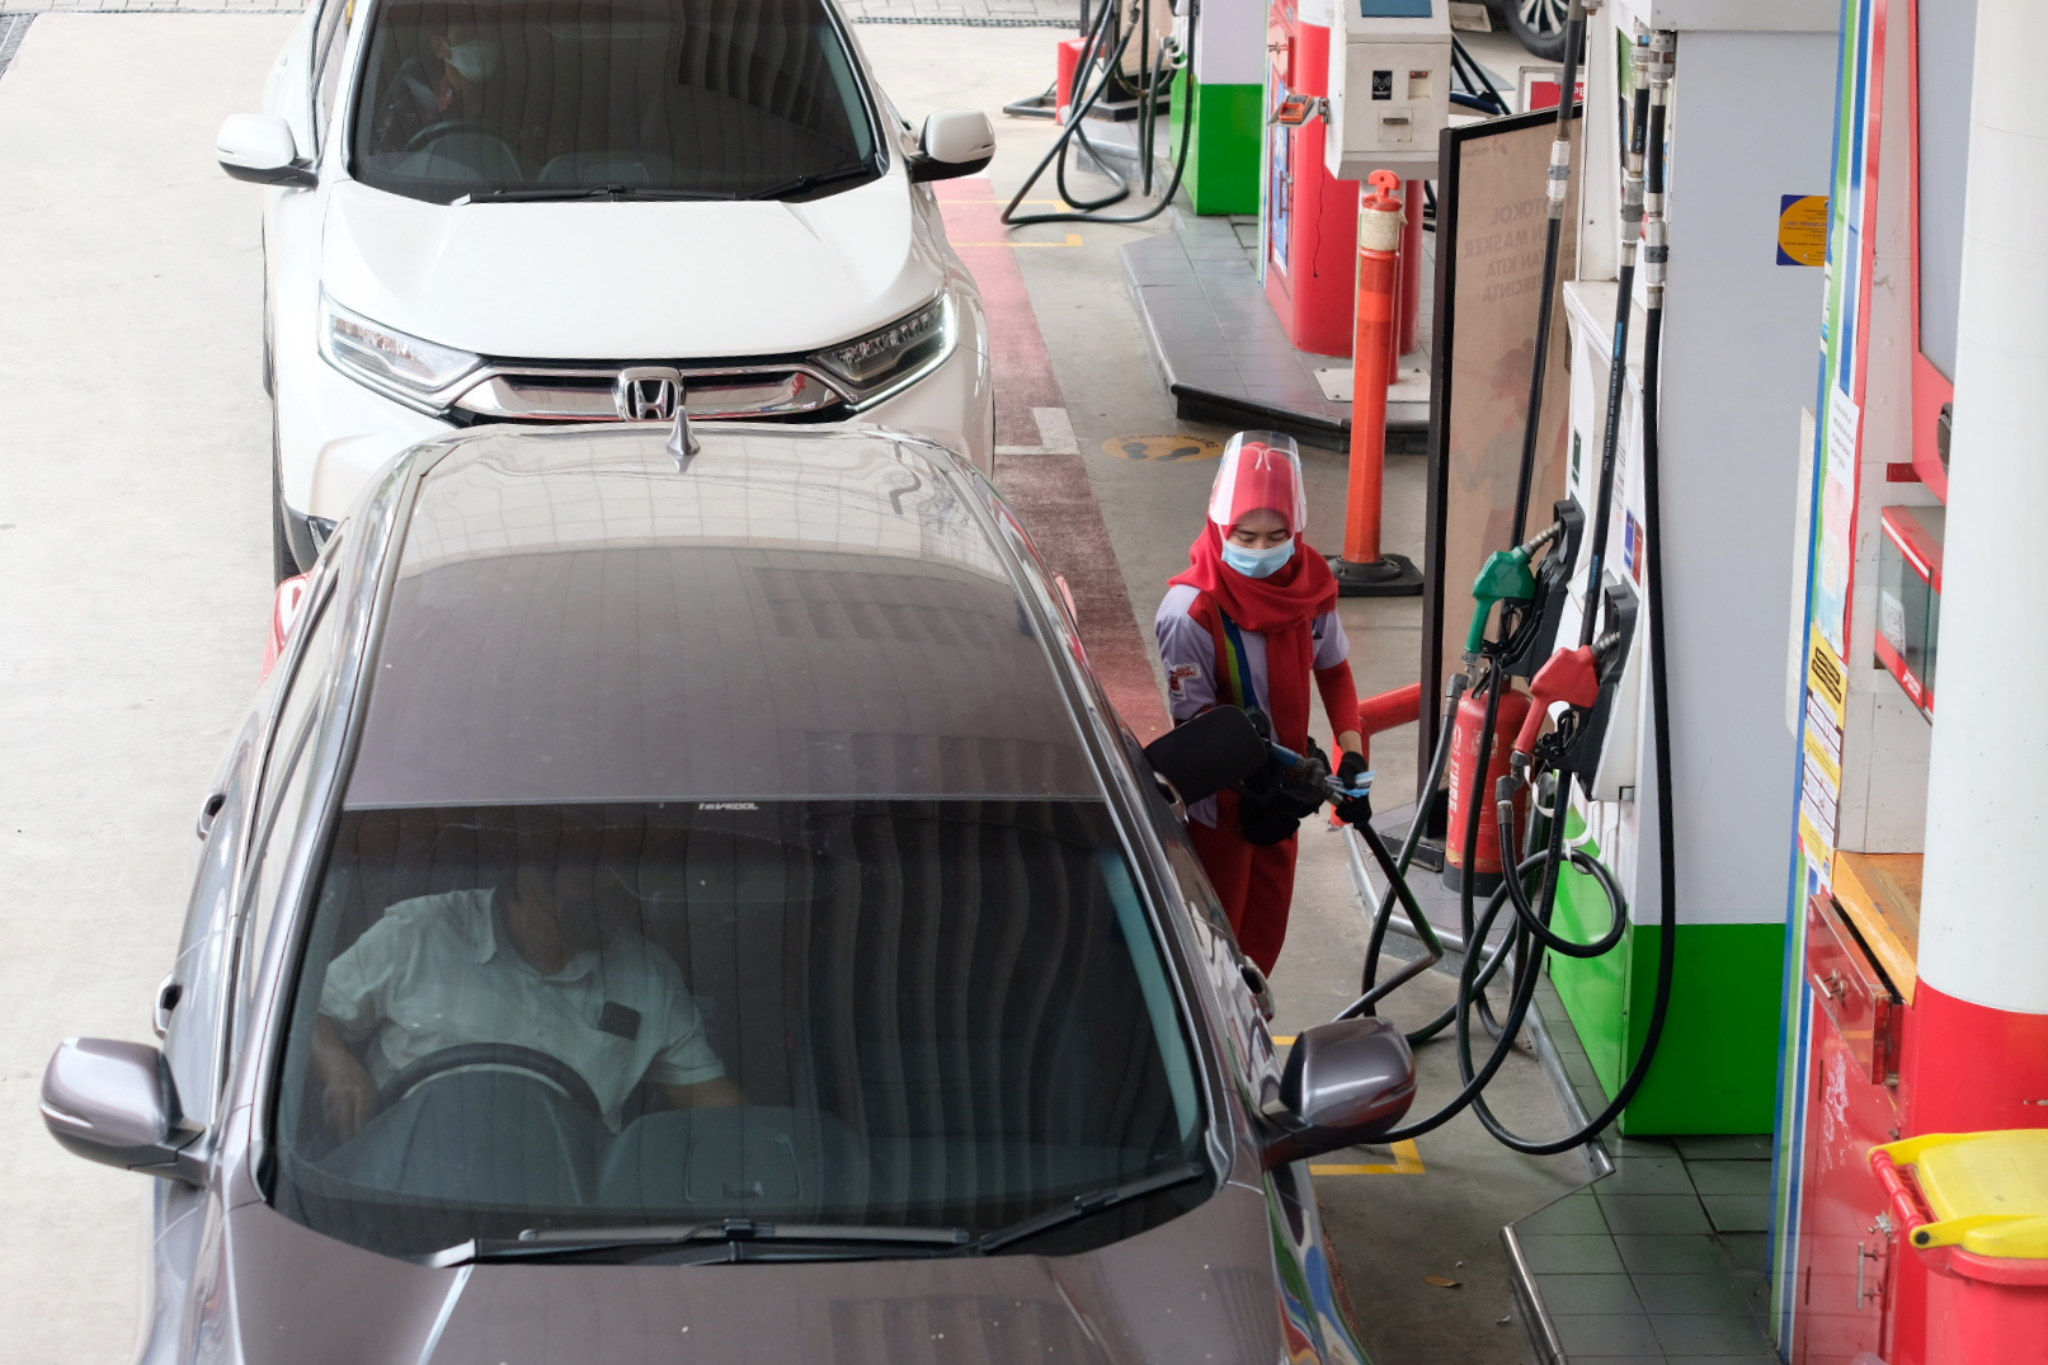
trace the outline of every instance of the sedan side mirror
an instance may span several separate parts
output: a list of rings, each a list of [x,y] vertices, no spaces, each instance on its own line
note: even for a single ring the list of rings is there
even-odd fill
[[[174,1084],[159,1048],[139,1043],[73,1037],[60,1045],[45,1070],[39,1107],[50,1134],[68,1151],[96,1162],[196,1184],[202,1179],[195,1162],[183,1151],[199,1133],[184,1122]]]
[[[1413,1058],[1403,1033],[1375,1017],[1338,1020],[1307,1029],[1297,1037],[1282,1076],[1278,1107],[1269,1107],[1262,1116],[1267,1132],[1262,1156],[1267,1169],[1377,1139],[1394,1128],[1412,1103],[1415,1087]]]
[[[933,114],[925,121],[920,140],[920,152],[910,160],[909,168],[910,180],[919,183],[970,175],[985,169],[992,159],[995,148],[995,136],[989,118],[979,111],[955,111]]]
[[[309,164],[300,157],[288,121],[278,116],[245,114],[227,117],[216,136],[216,156],[223,170],[231,177],[253,183],[310,186],[317,180]]]

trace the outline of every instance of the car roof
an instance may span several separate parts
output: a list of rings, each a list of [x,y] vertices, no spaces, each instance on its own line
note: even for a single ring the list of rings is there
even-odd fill
[[[879,429],[698,425],[699,455],[679,462],[658,428],[511,429],[449,441],[430,456],[403,537],[346,804],[364,806],[833,798],[1102,798],[1055,661],[969,479],[942,448]]]

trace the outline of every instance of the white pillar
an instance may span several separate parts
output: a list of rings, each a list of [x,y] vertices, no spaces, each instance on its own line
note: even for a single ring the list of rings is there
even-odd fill
[[[2039,559],[2048,545],[2048,126],[2042,119],[2035,63],[2048,46],[2048,5],[2039,0],[1979,0],[1959,316],[1954,418],[1919,957],[1920,979],[1946,994],[1990,1009],[2048,1015],[2048,642],[2048,603],[2042,599]],[[1922,8],[1922,22],[1938,22],[1937,6]]]

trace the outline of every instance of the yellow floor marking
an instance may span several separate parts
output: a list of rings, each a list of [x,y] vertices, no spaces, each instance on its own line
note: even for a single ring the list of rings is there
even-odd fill
[[[976,247],[1055,248],[1075,248],[1083,245],[1083,240],[1080,234],[1066,234],[1064,242],[993,241],[989,242],[954,242],[950,244],[956,248]]]
[[[1397,1159],[1392,1163],[1366,1164],[1312,1164],[1309,1168],[1311,1174],[1317,1176],[1390,1175],[1420,1175],[1426,1172],[1414,1140],[1404,1140],[1392,1144],[1391,1150]]]
[[[1296,1040],[1296,1035],[1274,1035],[1273,1040],[1276,1046],[1291,1046]]]

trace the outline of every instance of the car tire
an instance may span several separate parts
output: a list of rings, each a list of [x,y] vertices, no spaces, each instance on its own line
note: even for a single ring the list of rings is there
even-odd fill
[[[1495,0],[1495,11],[1511,34],[1533,55],[1549,61],[1562,61],[1564,57],[1564,34],[1571,0]]]

